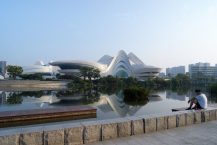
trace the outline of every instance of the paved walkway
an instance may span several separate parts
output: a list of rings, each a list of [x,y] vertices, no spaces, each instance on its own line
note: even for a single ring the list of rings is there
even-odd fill
[[[203,123],[185,127],[172,129],[158,132],[140,135],[133,136],[124,138],[119,138],[111,140],[101,142],[93,144],[87,144],[90,145],[217,145],[217,121],[213,121],[211,122]]]

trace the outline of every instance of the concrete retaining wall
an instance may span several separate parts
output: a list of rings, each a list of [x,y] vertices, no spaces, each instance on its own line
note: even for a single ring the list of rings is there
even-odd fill
[[[163,130],[177,127],[181,127],[204,122],[215,120],[217,119],[217,109],[213,108],[208,109],[199,111],[186,111],[164,114],[160,114],[150,115],[135,117],[131,117],[115,119],[111,119],[98,121],[91,121],[80,123],[67,124],[55,125],[43,127],[31,127],[18,130],[8,130],[0,131],[0,145],[76,145],[90,143],[107,140],[120,137],[124,137],[134,135],[141,134]]]

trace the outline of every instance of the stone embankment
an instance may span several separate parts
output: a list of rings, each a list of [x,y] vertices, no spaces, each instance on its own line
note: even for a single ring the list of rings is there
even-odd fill
[[[96,118],[96,110],[98,110],[94,107],[86,106],[64,106],[66,107],[50,108],[46,108],[23,110],[17,110],[0,112],[0,128],[17,126],[24,125],[28,125],[40,123],[56,122],[61,121],[83,119],[92,118]]]
[[[46,81],[30,80],[0,80],[0,90],[13,91],[17,91],[15,90],[22,91],[32,91],[40,89],[41,90],[64,89],[68,88],[67,87],[68,82],[64,81]]]
[[[69,123],[50,126],[36,127],[28,127],[20,129],[9,129],[0,131],[0,144],[9,145],[24,145],[28,144],[35,145],[75,145],[84,144],[102,141],[116,138],[121,137],[125,137],[134,135],[147,133],[179,127],[188,126],[194,124],[204,123],[205,122],[215,120],[217,119],[217,108],[211,108],[211,107],[205,110],[195,111],[186,111],[176,112],[165,114],[156,114],[143,116],[122,118],[116,119],[101,120],[97,121],[90,121],[78,123]]]

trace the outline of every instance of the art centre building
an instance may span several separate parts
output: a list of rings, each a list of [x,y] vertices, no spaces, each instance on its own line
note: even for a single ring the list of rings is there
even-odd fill
[[[54,79],[56,78],[56,74],[58,74],[60,69],[60,68],[55,66],[49,65],[45,65],[43,61],[38,61],[34,64],[29,66],[22,66],[23,71],[22,74],[25,75],[37,74],[41,74],[43,79]]]
[[[99,70],[102,77],[105,76],[111,75],[115,77],[119,77],[123,78],[132,77],[136,78],[141,81],[151,77],[155,77],[160,73],[161,69],[157,67],[146,65],[134,54],[132,52],[128,54],[127,54],[122,50],[120,51],[119,51],[117,55],[113,57],[114,56],[105,55],[102,57],[96,62],[92,62],[80,60],[64,61],[55,61],[50,63],[50,65],[54,66],[58,66],[60,68],[59,72],[65,74],[70,74],[78,77],[81,76],[80,71],[81,67],[90,67],[95,68]]]

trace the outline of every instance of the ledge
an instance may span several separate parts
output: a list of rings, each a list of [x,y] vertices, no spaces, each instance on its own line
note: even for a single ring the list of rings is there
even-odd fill
[[[52,122],[60,120],[82,119],[89,118],[95,118],[96,116],[96,108],[87,106],[75,106],[71,107],[62,107],[56,108],[38,109],[24,110],[10,111],[0,112],[0,126],[1,128],[13,126],[17,126],[25,124],[25,125],[30,124],[38,123],[43,122]]]
[[[17,144],[21,145],[28,144],[35,144],[39,145],[48,144],[56,145],[54,144],[63,145],[69,144],[74,145],[83,144],[97,142],[110,139],[129,136],[146,133],[169,129],[171,128],[180,127],[186,126],[199,123],[203,123],[209,121],[216,120],[217,112],[217,108],[209,107],[208,109],[196,111],[194,110],[190,110],[177,112],[157,114],[140,116],[136,117],[129,117],[113,119],[102,120],[94,121],[89,121],[81,123],[72,123],[64,124],[52,125],[41,127],[27,127],[23,129],[8,129],[0,132],[0,144],[8,145],[11,144]]]

